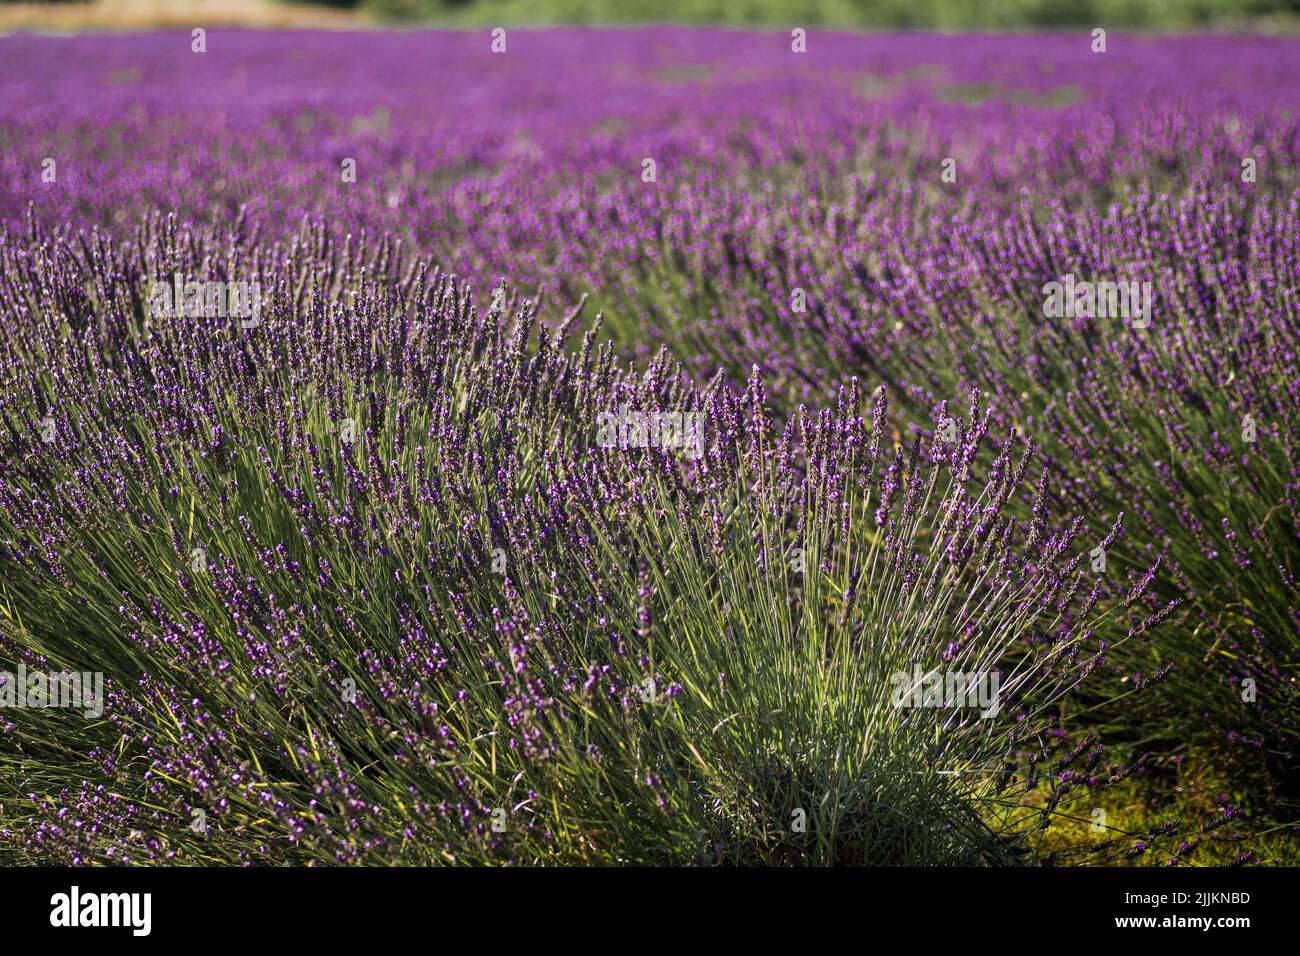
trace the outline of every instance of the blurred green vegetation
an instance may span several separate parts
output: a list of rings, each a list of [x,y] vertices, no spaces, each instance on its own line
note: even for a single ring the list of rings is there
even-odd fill
[[[1300,0],[361,0],[358,6],[379,18],[476,22],[591,23],[650,22],[825,25],[898,28],[983,29],[1098,25],[1163,28],[1240,24],[1251,21],[1290,21],[1300,15]]]

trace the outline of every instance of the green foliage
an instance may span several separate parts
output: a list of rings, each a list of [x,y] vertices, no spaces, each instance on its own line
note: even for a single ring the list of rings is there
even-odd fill
[[[604,23],[671,23],[804,25],[917,29],[1010,29],[1028,27],[1073,27],[1091,25],[1171,29],[1270,17],[1291,17],[1300,12],[1298,0],[1163,0],[1159,4],[1143,0],[667,0],[415,0],[364,0],[362,7],[378,18],[504,24],[549,23],[593,24]]]

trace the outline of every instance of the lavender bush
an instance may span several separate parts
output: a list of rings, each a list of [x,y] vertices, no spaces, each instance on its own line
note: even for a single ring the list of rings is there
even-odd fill
[[[123,245],[48,237],[2,250],[27,318],[9,344],[60,388],[33,380],[9,394],[4,507],[7,657],[53,671],[91,655],[108,682],[103,719],[53,710],[34,728],[13,721],[4,835],[11,851],[30,861],[508,861],[998,862],[1025,852],[1026,820],[995,831],[980,810],[1067,747],[1057,707],[1099,663],[1095,629],[1107,617],[1073,547],[1078,528],[1020,527],[1003,512],[1031,463],[1008,447],[981,478],[973,465],[988,421],[975,407],[957,442],[883,449],[884,392],[867,426],[857,391],[776,431],[757,374],[741,394],[717,380],[698,388],[664,358],[634,373],[586,334],[576,352],[566,347],[578,316],[541,331],[527,301],[482,313],[451,277],[406,268],[387,245],[344,249],[320,239],[257,248],[233,233],[185,231],[159,220]],[[161,320],[142,312],[139,290],[148,277],[204,274],[221,252],[246,262],[270,303],[258,328],[235,331],[226,319]],[[698,410],[704,438],[698,458],[667,447],[598,446],[591,409]],[[998,674],[997,706],[972,714],[952,699],[899,707],[889,681],[915,668]],[[1052,807],[1134,768],[1053,780]],[[79,746],[56,764],[47,749],[66,739]]]

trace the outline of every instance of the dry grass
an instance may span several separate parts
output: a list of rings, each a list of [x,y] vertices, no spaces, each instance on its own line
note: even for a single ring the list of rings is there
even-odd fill
[[[191,29],[197,26],[239,26],[259,28],[290,28],[355,29],[369,22],[355,12],[314,5],[277,3],[270,0],[92,0],[84,3],[0,3],[0,33],[23,31],[48,32],[75,32],[89,30]]]

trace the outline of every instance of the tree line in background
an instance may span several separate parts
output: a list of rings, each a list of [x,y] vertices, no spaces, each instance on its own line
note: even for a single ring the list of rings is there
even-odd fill
[[[1101,23],[1137,27],[1174,28],[1264,20],[1281,21],[1300,15],[1300,0],[1041,0],[327,0],[330,5],[359,8],[382,18],[479,20],[508,17],[516,21],[586,23],[609,22],[684,22],[745,24],[790,23],[872,27],[960,29],[1000,29],[1022,27],[1051,27]]]

